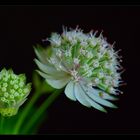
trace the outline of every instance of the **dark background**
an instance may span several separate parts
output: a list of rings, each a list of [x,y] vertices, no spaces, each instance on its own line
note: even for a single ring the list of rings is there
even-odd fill
[[[139,31],[140,27],[140,6],[0,6],[0,69],[6,67],[7,69],[12,67],[15,73],[25,73],[28,77],[28,81],[31,81],[33,70],[37,68],[33,61],[35,57],[33,46],[38,43],[42,43],[41,40],[50,36],[51,32],[57,32],[61,33],[63,25],[74,28],[78,25],[86,32],[89,32],[91,29],[100,31],[104,30],[103,35],[107,37],[109,43],[116,41],[116,50],[121,49],[123,50],[119,53],[123,56],[123,62],[122,64],[126,70],[123,75],[123,79],[128,85],[121,88],[124,92],[124,94],[120,96],[120,100],[116,103],[119,108],[116,110],[108,109],[108,114],[105,114],[93,109],[89,109],[76,102],[70,101],[63,93],[50,108],[48,112],[49,116],[48,120],[43,123],[39,133],[48,134],[114,134],[125,133],[129,134],[133,133],[137,134],[140,133],[140,94],[139,89],[140,85],[139,78],[140,53],[139,49],[140,45],[140,35]]]

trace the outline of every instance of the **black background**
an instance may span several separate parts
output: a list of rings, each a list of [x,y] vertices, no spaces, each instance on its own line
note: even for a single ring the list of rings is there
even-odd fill
[[[70,101],[63,93],[50,108],[48,112],[49,116],[48,120],[43,123],[39,133],[44,134],[114,134],[124,133],[129,134],[133,133],[137,134],[140,133],[140,110],[139,75],[140,55],[139,51],[140,43],[140,35],[139,31],[140,27],[140,6],[0,6],[0,69],[6,67],[7,69],[12,67],[15,73],[25,73],[28,77],[28,81],[31,81],[33,70],[37,68],[33,61],[35,57],[33,46],[38,43],[42,43],[41,40],[50,36],[51,32],[57,32],[61,33],[63,25],[74,28],[78,25],[86,32],[89,32],[91,29],[100,31],[104,30],[103,35],[107,37],[109,43],[116,41],[116,50],[121,49],[123,50],[119,53],[123,56],[123,62],[122,64],[126,70],[123,75],[123,79],[128,85],[121,88],[124,92],[124,94],[120,96],[120,100],[116,104],[120,107],[116,110],[108,109],[108,114],[105,114],[93,109],[89,109],[76,102]]]

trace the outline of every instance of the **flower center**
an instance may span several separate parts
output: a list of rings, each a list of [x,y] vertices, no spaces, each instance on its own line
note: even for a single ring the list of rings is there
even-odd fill
[[[70,71],[70,73],[72,77],[72,80],[73,78],[76,82],[80,80],[80,76],[78,76],[78,72],[74,69],[75,70]]]

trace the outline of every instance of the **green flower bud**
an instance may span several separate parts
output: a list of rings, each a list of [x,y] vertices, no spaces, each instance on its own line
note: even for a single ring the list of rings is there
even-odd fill
[[[26,78],[25,74],[23,74],[17,75],[13,73],[12,69],[8,70],[7,70],[4,68],[0,73],[0,112],[2,116],[11,116],[16,115],[20,106],[26,101],[27,97],[29,94],[31,90],[31,83],[30,83],[26,85]]]

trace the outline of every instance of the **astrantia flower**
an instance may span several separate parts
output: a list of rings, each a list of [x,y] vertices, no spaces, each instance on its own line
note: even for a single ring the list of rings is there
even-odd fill
[[[104,39],[101,33],[99,37],[96,37],[92,32],[85,34],[82,30],[75,28],[77,29],[68,31],[65,28],[61,35],[54,33],[52,35],[48,40],[50,41],[50,46],[46,48],[43,48],[39,46],[35,48],[35,52],[38,58],[39,59],[34,59],[40,70],[38,72],[41,76],[45,78],[46,82],[56,89],[60,89],[65,87],[65,93],[67,97],[74,101],[78,100],[82,105],[89,107],[93,107],[101,111],[107,112],[101,105],[109,107],[114,108],[117,107],[108,100],[116,100],[117,98],[112,95],[116,95],[120,92],[117,88],[121,81],[120,73],[119,71],[121,67],[118,59],[120,59],[117,52],[114,51],[113,46],[107,42],[105,38]]]
[[[20,106],[26,101],[27,97],[31,90],[31,83],[30,83],[26,85],[26,76],[23,74],[17,75],[13,73],[12,69],[7,70],[4,68],[0,73],[0,112],[2,116],[11,116],[16,115]]]

